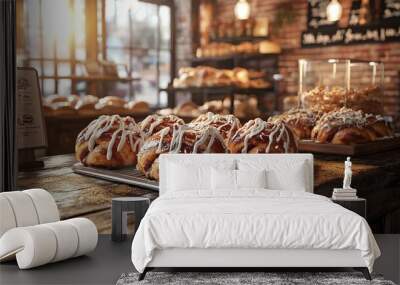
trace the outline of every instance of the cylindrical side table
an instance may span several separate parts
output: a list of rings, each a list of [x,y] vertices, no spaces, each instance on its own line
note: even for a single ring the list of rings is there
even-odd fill
[[[135,233],[150,204],[150,199],[142,197],[121,197],[117,198],[112,198],[112,241],[122,241],[126,239],[127,235],[127,218],[128,214],[134,214],[136,219],[135,229]]]

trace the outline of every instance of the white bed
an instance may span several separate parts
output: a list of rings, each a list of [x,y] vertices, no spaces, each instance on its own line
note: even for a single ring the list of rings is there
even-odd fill
[[[257,155],[207,154],[195,155],[169,154],[160,156],[160,197],[154,201],[142,221],[134,238],[132,246],[132,262],[143,278],[147,270],[156,267],[348,267],[360,268],[368,279],[375,260],[381,254],[367,222],[360,216],[332,202],[328,198],[313,194],[313,157],[309,154],[263,154]],[[265,169],[267,185],[263,188],[253,188],[217,189],[209,181],[215,178],[217,171],[210,168],[233,168],[249,174],[250,180],[257,180],[261,169]],[[192,177],[190,171],[198,169]],[[191,181],[193,186],[187,186]]]

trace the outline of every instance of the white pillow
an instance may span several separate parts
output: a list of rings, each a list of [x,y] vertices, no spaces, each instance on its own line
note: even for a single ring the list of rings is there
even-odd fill
[[[267,188],[267,172],[264,168],[263,170],[236,170],[236,176],[237,188]]]
[[[266,188],[267,185],[266,180],[266,170],[251,170],[253,171],[245,170],[234,170],[220,169],[212,168],[211,175],[212,186],[210,187],[214,190],[226,190],[230,191],[239,190],[243,188]]]
[[[217,169],[213,167],[211,171],[211,187],[214,191],[215,190],[221,189],[230,191],[235,190],[236,190],[236,170],[226,169]]]
[[[308,173],[309,170],[306,161],[280,160],[274,160],[269,162],[264,160],[254,160],[250,161],[240,160],[238,162],[238,170],[254,170],[266,169],[266,174],[267,188],[273,190],[301,191],[305,192],[309,184]]]
[[[172,162],[168,164],[169,169],[168,167],[167,191],[173,191],[198,190],[211,190],[211,172],[212,168],[220,169],[231,170],[235,168],[235,161],[231,161],[223,162],[223,161],[213,165],[200,166],[189,163],[174,163]]]

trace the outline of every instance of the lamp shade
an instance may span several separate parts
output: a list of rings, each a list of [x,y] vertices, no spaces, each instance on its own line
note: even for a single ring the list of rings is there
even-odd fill
[[[340,20],[342,13],[342,5],[336,0],[331,0],[329,4],[328,3],[327,8],[326,13],[327,11],[327,17],[328,21],[334,22]]]
[[[249,18],[250,14],[250,4],[246,1],[248,0],[238,0],[238,1],[236,4],[234,9],[235,17],[240,20],[246,20]]]

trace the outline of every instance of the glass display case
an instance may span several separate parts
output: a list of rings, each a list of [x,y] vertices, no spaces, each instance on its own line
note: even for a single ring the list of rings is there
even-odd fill
[[[338,108],[345,107],[363,111],[367,113],[380,114],[384,114],[383,105],[383,89],[384,67],[382,63],[378,62],[343,59],[315,60],[311,60],[299,59],[299,96],[301,107],[308,109],[316,109],[324,112],[328,112]]]

